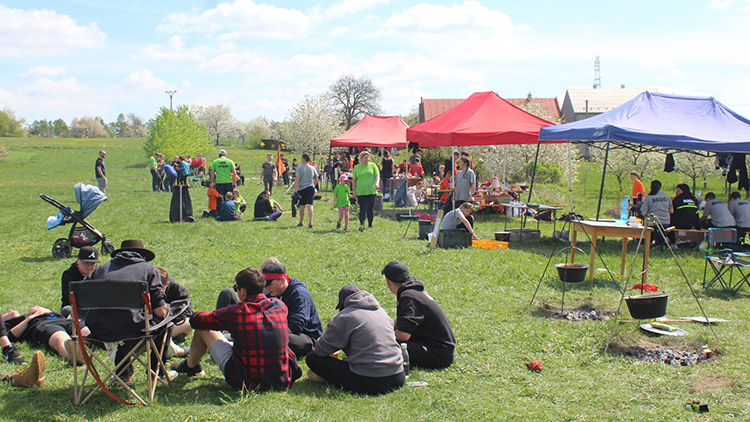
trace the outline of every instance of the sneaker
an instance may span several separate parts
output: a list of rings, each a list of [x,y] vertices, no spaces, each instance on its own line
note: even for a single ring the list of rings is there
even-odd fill
[[[174,381],[178,376],[178,372],[174,370],[168,370],[165,374],[161,374],[160,377],[161,379],[166,380],[168,379],[170,383],[171,382]]]
[[[310,369],[308,369],[307,376],[308,379],[313,382],[319,383],[323,383],[327,382],[325,379],[314,372]]]
[[[39,387],[43,386],[45,379],[46,359],[41,351],[37,351],[33,354],[31,363],[27,368],[22,371],[20,370],[15,373],[11,376],[11,383],[16,386],[24,387],[28,388],[36,386]]]
[[[303,223],[300,223],[296,226],[299,227],[303,227],[304,226]]]
[[[16,349],[14,345],[11,344],[2,348],[2,359],[4,363],[13,363],[21,365],[27,364],[24,358],[20,356]]]
[[[76,358],[77,365],[85,365],[85,361],[80,349],[75,341],[71,339],[67,339],[64,343],[64,348],[68,355],[68,359],[67,359],[69,363],[73,364],[73,356],[77,357]]]
[[[175,371],[180,374],[184,374],[190,377],[195,376],[203,376],[205,373],[200,363],[192,369],[188,365],[188,360],[186,359],[178,363],[176,362],[171,365],[171,369]]]
[[[349,230],[348,227],[345,227],[344,230],[346,232],[350,231]]]
[[[341,224],[339,221],[336,226],[336,229],[340,229],[341,228]]]
[[[167,358],[178,357],[184,357],[185,353],[184,349],[176,344],[171,340],[168,346],[167,347]]]
[[[362,232],[366,229],[365,228],[364,225],[360,225],[359,227],[359,231]]]
[[[309,224],[308,227],[308,228],[313,229],[314,228],[313,224]]]

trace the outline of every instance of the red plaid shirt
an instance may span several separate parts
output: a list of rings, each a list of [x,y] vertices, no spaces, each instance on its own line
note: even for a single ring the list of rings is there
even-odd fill
[[[288,346],[287,307],[280,300],[260,295],[248,296],[243,302],[210,312],[197,312],[190,317],[190,324],[195,329],[204,329],[230,332],[234,341],[232,359],[227,363],[224,373],[227,383],[235,389],[263,390],[280,390],[290,388],[296,378],[293,374],[293,369],[296,365],[296,357]]]

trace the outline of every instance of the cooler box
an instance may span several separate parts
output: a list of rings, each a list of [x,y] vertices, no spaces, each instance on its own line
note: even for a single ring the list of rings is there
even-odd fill
[[[441,230],[439,233],[438,242],[438,246],[442,248],[464,248],[472,246],[472,242],[471,233],[464,230]]]

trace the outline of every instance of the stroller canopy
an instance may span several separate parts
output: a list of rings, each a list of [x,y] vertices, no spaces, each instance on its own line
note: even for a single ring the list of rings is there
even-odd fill
[[[81,218],[85,218],[91,214],[101,203],[107,200],[107,196],[98,187],[91,185],[81,183],[77,183],[74,188],[76,200],[81,206],[80,213]]]

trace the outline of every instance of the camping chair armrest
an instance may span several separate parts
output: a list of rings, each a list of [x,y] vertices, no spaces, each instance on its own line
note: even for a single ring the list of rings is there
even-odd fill
[[[190,305],[189,303],[183,303],[180,308],[173,312],[168,308],[168,313],[163,320],[158,323],[154,325],[150,326],[148,330],[143,330],[144,333],[149,334],[157,332],[166,326],[172,323],[172,321],[179,317],[187,310]]]

